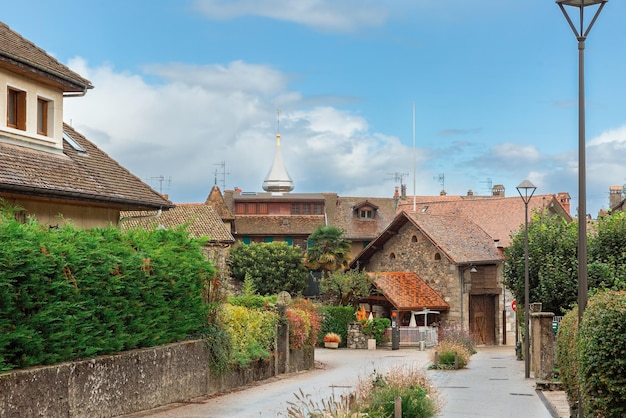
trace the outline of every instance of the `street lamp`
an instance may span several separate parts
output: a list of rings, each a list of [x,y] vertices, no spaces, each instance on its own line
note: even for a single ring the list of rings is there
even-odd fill
[[[536,189],[536,188],[529,180],[524,180],[520,185],[516,187],[524,203],[525,207],[525,255],[524,259],[525,263],[524,292],[524,319],[525,323],[524,342],[525,378],[530,378],[529,330],[530,303],[529,298],[529,266],[528,243],[528,205]]]
[[[585,106],[584,83],[584,57],[585,41],[598,16],[608,0],[557,0],[556,2],[559,6],[578,41],[579,57],[579,158],[578,167],[579,171],[578,188],[579,202],[578,207],[578,313],[579,325],[582,320],[583,313],[586,307],[588,287],[587,280],[587,241],[586,190],[585,136]],[[584,14],[585,8],[594,5],[599,5],[592,19],[585,29],[584,25]],[[579,9],[579,28],[575,26],[564,6],[571,6]]]
[[[578,322],[580,326],[587,303],[588,290],[587,275],[587,227],[586,204],[586,174],[585,151],[585,112],[584,79],[584,57],[585,41],[598,16],[608,0],[555,0],[559,6],[578,41],[579,57],[579,158],[578,168],[579,170],[578,189],[579,200],[578,209]],[[564,6],[579,8],[579,27],[575,25],[566,10]],[[585,29],[584,16],[585,7],[598,5],[594,15]],[[584,413],[583,409],[579,406],[579,416],[582,417]]]

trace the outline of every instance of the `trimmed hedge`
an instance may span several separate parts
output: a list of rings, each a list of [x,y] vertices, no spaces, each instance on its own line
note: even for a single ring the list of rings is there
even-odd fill
[[[626,349],[626,291],[606,291],[597,294],[590,298],[584,314],[580,330],[578,355],[580,375],[581,401],[587,416],[605,417],[626,417]]]
[[[579,387],[578,378],[578,362],[577,358],[578,352],[577,348],[578,328],[578,306],[565,314],[559,324],[556,342],[556,359],[560,377],[568,397],[569,403],[577,408]]]
[[[214,268],[202,255],[200,241],[191,239],[185,230],[131,231],[125,234],[116,228],[77,229],[70,225],[53,230],[30,219],[23,224],[16,221],[8,209],[0,217],[0,328],[0,371],[45,364],[51,364],[126,350],[163,344],[198,336],[207,330],[207,305],[203,300],[202,293],[207,280],[214,275]]]
[[[323,338],[327,333],[332,332],[341,336],[342,341],[339,346],[345,347],[347,343],[347,336],[348,324],[355,321],[355,309],[350,306],[320,306],[319,311],[321,318],[321,328],[317,340],[318,346],[323,346]]]

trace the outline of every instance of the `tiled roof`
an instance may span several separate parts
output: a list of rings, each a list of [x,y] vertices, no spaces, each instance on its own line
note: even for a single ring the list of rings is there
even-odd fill
[[[439,215],[449,215],[468,218],[478,225],[491,236],[493,240],[499,240],[499,246],[508,247],[511,243],[511,234],[520,230],[525,220],[525,208],[522,199],[518,196],[513,197],[479,196],[416,196],[416,212],[421,213]],[[531,197],[528,208],[530,217],[534,211],[540,211],[547,208],[551,212],[562,216],[571,222],[572,218],[555,196],[551,194],[544,194]],[[407,201],[401,203],[398,210],[413,212],[413,198],[409,197]]]
[[[350,264],[351,269],[360,264],[365,266],[374,253],[380,248],[406,224],[410,222],[417,228],[455,264],[482,263],[491,263],[503,261],[503,257],[495,246],[492,238],[476,224],[466,218],[455,216],[446,216],[401,212],[378,237],[367,246]]]
[[[426,309],[444,311],[448,311],[449,307],[448,303],[420,278],[416,273],[410,272],[370,272],[369,275],[375,278],[374,284],[394,306],[397,310],[409,310],[416,311]]]
[[[235,219],[232,213],[228,208],[226,204],[219,188],[217,185],[214,185],[211,190],[205,202],[206,205],[212,206],[219,215],[221,219],[227,221],[231,221]]]
[[[322,215],[300,215],[282,216],[254,215],[247,215],[245,216],[238,216],[236,220],[236,233],[238,236],[247,235],[263,235],[267,236],[276,235],[309,235],[319,227],[325,225],[325,217]]]
[[[63,154],[56,154],[15,145],[0,143],[0,193],[11,193],[101,204],[125,210],[156,209],[160,208],[167,209],[174,205],[102,151],[95,145],[68,125],[64,124],[64,132],[80,145],[86,152],[78,151],[64,141],[63,146]]]
[[[492,238],[478,225],[466,218],[455,216],[441,216],[417,213],[409,213],[408,216],[419,229],[436,245],[447,254],[450,259],[456,264],[491,262],[503,261],[503,257],[496,247]]]
[[[337,197],[335,207],[333,212],[333,216],[329,216],[329,224],[340,228],[344,230],[344,237],[349,240],[372,240],[382,232],[396,216],[396,201],[392,198],[374,198],[352,197]],[[377,208],[374,219],[359,219],[355,209],[366,202]]]
[[[160,226],[167,228],[173,228],[185,224],[187,225],[187,229],[194,238],[209,237],[211,242],[230,243],[234,243],[235,240],[215,210],[210,206],[203,204],[178,204],[176,207],[162,213],[157,217],[153,217],[157,212],[141,211],[128,211],[122,212],[120,216],[123,220],[119,223],[122,229],[131,229],[139,226],[149,230],[153,230]]]
[[[61,63],[31,42],[24,38],[4,23],[0,22],[0,65],[12,67],[12,71],[51,78],[64,85],[64,91],[73,91],[80,92],[93,87],[90,81],[85,79]]]

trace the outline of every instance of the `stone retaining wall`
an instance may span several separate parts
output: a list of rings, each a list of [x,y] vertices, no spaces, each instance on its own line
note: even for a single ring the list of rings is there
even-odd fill
[[[220,376],[214,376],[209,369],[209,351],[204,341],[188,341],[153,348],[136,350],[114,355],[50,366],[37,367],[0,374],[0,417],[17,417],[21,418],[38,417],[111,417],[149,409],[171,403],[226,391],[276,375],[277,365],[274,360],[260,361],[248,368],[234,371]],[[310,369],[314,364],[314,350],[310,348],[303,350],[291,350],[288,364],[285,368],[290,371]]]

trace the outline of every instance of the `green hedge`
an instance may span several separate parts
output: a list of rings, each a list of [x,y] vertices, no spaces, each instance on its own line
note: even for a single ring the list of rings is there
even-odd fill
[[[578,306],[565,314],[559,324],[556,342],[556,360],[559,371],[559,375],[571,405],[577,405],[579,396],[578,369],[578,362],[577,358],[578,352],[577,348],[578,328]]]
[[[124,234],[116,228],[97,228],[83,230],[68,226],[53,230],[30,219],[22,225],[6,212],[0,217],[0,337],[0,370],[54,363],[172,342],[199,335],[205,331],[207,307],[201,295],[207,279],[213,276],[215,270],[202,254],[199,242],[190,238],[184,230],[132,231]]]
[[[321,327],[318,335],[317,342],[319,346],[323,346],[323,338],[327,333],[332,332],[339,334],[342,339],[340,346],[345,347],[347,343],[347,336],[348,324],[355,321],[355,308],[348,306],[320,306],[319,311],[321,318]]]
[[[626,417],[626,349],[626,291],[606,291],[597,294],[590,298],[584,314],[580,330],[578,355],[580,376],[581,400],[586,416],[600,417]]]

